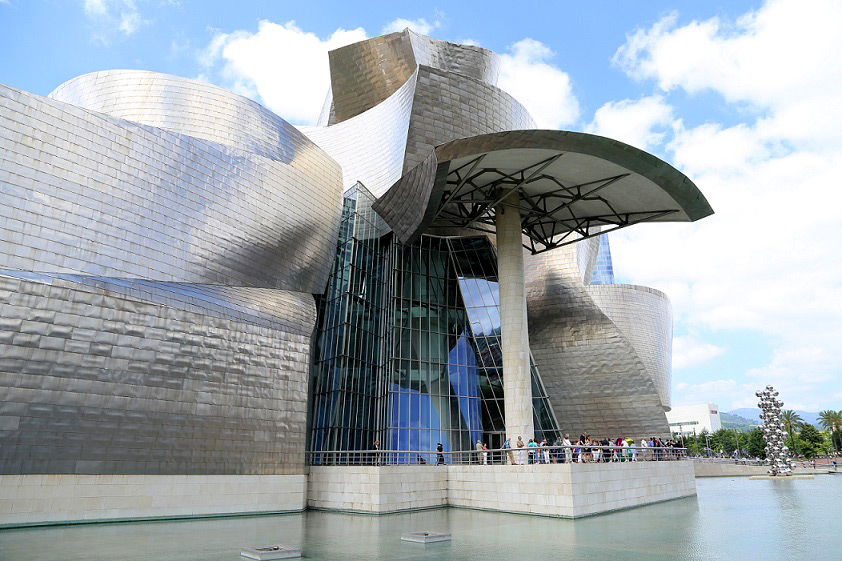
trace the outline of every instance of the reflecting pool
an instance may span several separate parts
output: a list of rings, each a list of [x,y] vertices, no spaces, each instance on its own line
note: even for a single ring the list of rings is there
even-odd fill
[[[511,559],[642,560],[719,560],[742,559],[785,560],[804,557],[813,560],[842,560],[842,513],[842,474],[817,476],[814,480],[784,481],[751,481],[746,478],[710,478],[697,480],[698,496],[575,521],[448,508],[379,517],[320,512],[286,515],[199,520],[49,527],[0,531],[0,558],[4,561],[36,560],[85,561],[238,561],[240,546],[282,544],[303,548],[306,559],[374,560],[379,559],[507,560]],[[426,530],[452,532],[451,543],[424,545],[399,541],[401,533]]]

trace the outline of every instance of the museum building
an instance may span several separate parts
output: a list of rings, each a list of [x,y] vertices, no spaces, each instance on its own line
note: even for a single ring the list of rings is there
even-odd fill
[[[478,439],[497,449],[508,436],[552,440],[563,432],[611,436],[669,434],[672,315],[667,296],[652,288],[615,284],[607,232],[642,222],[693,222],[714,212],[691,180],[651,154],[611,139],[577,132],[539,130],[521,103],[496,86],[500,62],[490,50],[440,41],[405,30],[330,51],[331,86],[317,126],[295,127],[250,99],[202,82],[140,70],[100,71],[70,79],[45,98],[0,84],[0,488],[43,484],[51,475],[74,496],[86,478],[96,476],[99,504],[62,513],[54,506],[2,513],[0,524],[289,510],[306,506],[308,451],[385,449],[398,451],[469,450]],[[191,506],[109,503],[115,485],[150,485],[155,476],[171,476],[169,492]],[[229,489],[201,501],[210,486]]]

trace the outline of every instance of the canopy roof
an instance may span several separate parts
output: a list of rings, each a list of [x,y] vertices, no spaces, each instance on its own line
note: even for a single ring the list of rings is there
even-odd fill
[[[707,201],[691,180],[667,163],[639,149],[605,137],[566,131],[524,130],[481,135],[453,141],[436,147],[427,159],[404,175],[374,206],[403,242],[411,242],[429,228],[456,227],[494,232],[496,208],[511,206],[506,200],[514,193],[518,193],[523,231],[529,241],[525,246],[535,254],[588,237],[642,222],[691,222],[714,213]]]

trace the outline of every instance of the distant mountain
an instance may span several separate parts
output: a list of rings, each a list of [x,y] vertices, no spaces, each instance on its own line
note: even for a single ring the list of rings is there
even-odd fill
[[[745,418],[758,425],[761,424],[760,416],[761,410],[758,408],[742,408],[727,412],[727,414],[734,415]],[[809,412],[800,410],[796,410],[796,413],[799,414],[804,421],[820,429],[822,428],[818,422],[818,413],[814,412]]]
[[[721,412],[720,417],[723,428],[742,430],[750,430],[760,425],[759,418],[754,420],[730,413]]]

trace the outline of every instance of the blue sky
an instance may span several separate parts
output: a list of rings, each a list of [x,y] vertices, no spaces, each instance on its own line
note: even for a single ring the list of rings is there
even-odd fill
[[[770,382],[780,388],[787,407],[809,410],[842,409],[842,240],[842,191],[836,171],[842,161],[842,3],[830,0],[773,0],[765,2],[449,2],[322,2],[158,0],[0,0],[0,82],[42,95],[76,75],[104,69],[137,68],[202,79],[250,96],[296,124],[310,124],[318,113],[327,88],[327,49],[406,26],[440,39],[478,44],[504,56],[500,85],[524,103],[542,127],[587,131],[613,137],[657,154],[688,174],[708,197],[717,215],[691,225],[642,225],[611,236],[617,279],[662,289],[672,298],[675,320],[673,400],[676,405],[712,400],[724,410],[755,405],[754,390]]]

